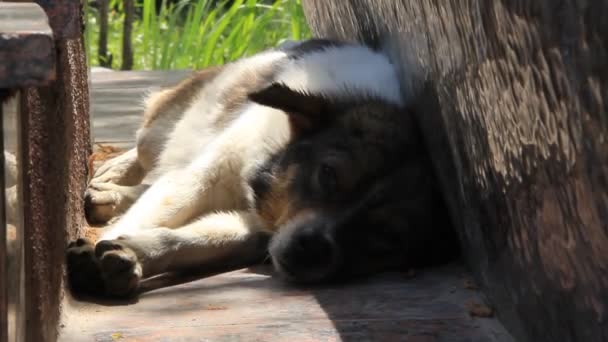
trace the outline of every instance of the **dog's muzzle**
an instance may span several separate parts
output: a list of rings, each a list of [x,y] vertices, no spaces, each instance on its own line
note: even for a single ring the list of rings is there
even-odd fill
[[[313,282],[322,280],[330,276],[337,268],[339,257],[339,250],[332,236],[332,222],[321,215],[308,212],[297,216],[282,227],[270,243],[269,252],[276,270],[289,280],[300,282]]]

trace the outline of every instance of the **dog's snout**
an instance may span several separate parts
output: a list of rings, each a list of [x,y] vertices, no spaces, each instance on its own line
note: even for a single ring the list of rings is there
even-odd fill
[[[302,262],[312,265],[324,262],[329,258],[331,258],[332,250],[333,246],[331,241],[327,236],[312,229],[307,229],[307,230],[295,236],[293,245],[292,253],[297,257],[302,259]]]
[[[337,258],[337,247],[330,235],[330,230],[327,223],[320,221],[314,222],[307,222],[279,235],[272,243],[270,249],[270,253],[278,270],[292,280],[301,281],[312,281],[319,280],[324,278],[333,271]]]

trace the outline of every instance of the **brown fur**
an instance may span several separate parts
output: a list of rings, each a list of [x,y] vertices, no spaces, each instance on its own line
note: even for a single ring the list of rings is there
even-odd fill
[[[150,97],[147,104],[147,109],[143,116],[142,127],[150,127],[155,120],[160,116],[167,113],[180,112],[187,109],[195,95],[199,93],[200,89],[207,83],[211,82],[222,70],[224,66],[214,66],[195,72],[188,78],[182,81],[175,86],[162,90]]]
[[[143,119],[142,126],[146,128],[151,126],[153,122],[162,116],[170,115],[170,113],[183,113],[189,106],[194,97],[199,93],[204,86],[214,80],[216,76],[221,73],[225,66],[213,66],[202,70],[194,72],[191,76],[174,86],[162,90],[155,93],[148,99],[146,109],[143,115]],[[242,106],[248,102],[248,95],[253,89],[257,89],[265,85],[274,75],[275,70],[272,67],[265,70],[258,70],[257,74],[249,73],[244,73],[240,80],[233,82],[237,85],[230,91],[229,95],[220,100],[225,109],[224,113],[234,113]],[[216,125],[223,126],[223,121],[227,121],[232,117],[225,115],[217,117]]]
[[[264,68],[260,67],[255,73],[243,73],[240,79],[235,83],[236,85],[226,97],[220,100],[224,107],[224,111],[227,113],[236,113],[240,107],[249,102],[248,95],[254,90],[261,88],[272,79],[276,70],[271,67]],[[224,126],[224,121],[231,117],[224,115],[217,118],[216,126]]]
[[[290,203],[288,189],[296,170],[296,166],[291,166],[286,172],[282,172],[276,175],[268,192],[261,198],[257,199],[259,204],[257,210],[258,214],[269,228],[270,226],[275,231],[283,224],[292,217],[293,212],[290,208]]]

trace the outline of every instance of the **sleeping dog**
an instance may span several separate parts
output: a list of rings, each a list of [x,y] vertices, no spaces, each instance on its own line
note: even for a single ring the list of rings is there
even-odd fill
[[[121,297],[135,295],[143,279],[167,272],[176,272],[208,266],[250,265],[269,257],[277,272],[290,281],[315,282],[443,261],[454,254],[454,240],[442,201],[436,190],[430,165],[411,113],[404,102],[394,67],[385,55],[360,45],[336,41],[316,39],[302,42],[293,42],[228,64],[199,71],[173,88],[164,89],[147,97],[142,127],[137,131],[137,147],[106,163],[96,171],[85,196],[88,221],[110,221],[110,227],[95,245],[82,238],[69,244],[67,253],[69,278],[73,291]]]

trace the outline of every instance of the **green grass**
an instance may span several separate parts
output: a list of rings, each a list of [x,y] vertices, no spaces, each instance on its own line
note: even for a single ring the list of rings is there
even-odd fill
[[[163,5],[157,14],[153,0],[144,0],[139,3],[133,30],[134,70],[142,70],[200,68],[220,64],[250,55],[277,44],[286,39],[304,39],[311,36],[301,7],[301,0],[277,0],[271,1],[249,0],[235,0],[230,6],[222,5],[213,5],[211,0],[183,0],[174,5]],[[121,64],[122,34],[124,15],[121,9],[122,0],[112,0],[118,9],[109,11],[108,51],[113,55],[113,68],[119,68]],[[87,6],[87,20],[86,43],[91,66],[99,65],[97,56],[99,28],[97,10]]]

